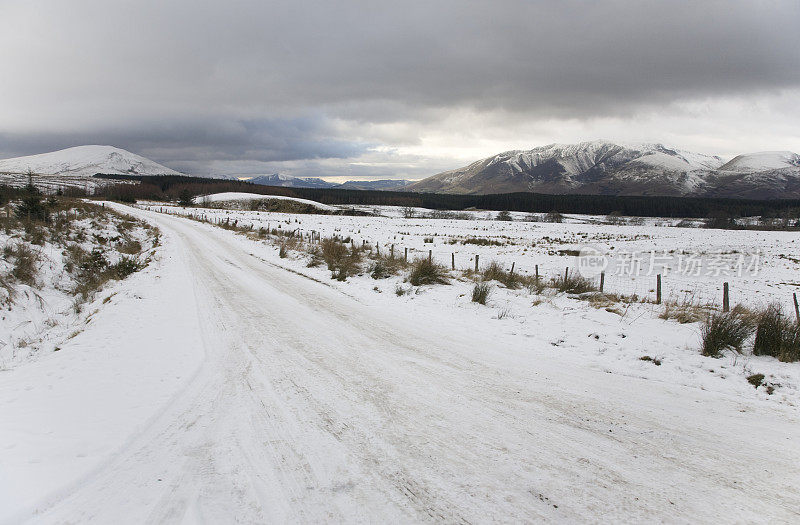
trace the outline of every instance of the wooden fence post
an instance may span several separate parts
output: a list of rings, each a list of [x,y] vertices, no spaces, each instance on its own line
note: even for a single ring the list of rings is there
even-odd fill
[[[729,305],[729,283],[724,281],[723,286],[723,312],[728,312],[730,308]]]
[[[539,267],[537,263],[535,266],[535,279],[538,284],[539,281]]]
[[[475,272],[477,273],[479,270],[479,256],[480,255],[476,254],[475,259]]]
[[[793,299],[797,323],[800,325],[800,308],[798,305],[797,293],[793,293]]]
[[[452,270],[455,270],[455,257],[454,253],[451,253],[451,266]]]
[[[393,260],[394,258],[394,244],[392,244],[390,250],[390,256]]]
[[[656,297],[656,304],[661,304],[662,298],[662,287],[661,274],[657,275]]]
[[[431,262],[432,260],[432,250],[429,249],[429,254],[428,261]]]
[[[564,282],[566,283],[568,281],[569,273],[569,268],[567,267],[566,266],[565,271]]]
[[[512,262],[512,265],[510,271],[510,276],[513,276],[514,272],[515,264],[515,262]]]
[[[600,277],[600,281],[599,290],[602,294],[604,290],[604,288],[605,272],[601,272]]]
[[[406,246],[404,249],[404,259],[406,263],[408,259],[408,249]]]

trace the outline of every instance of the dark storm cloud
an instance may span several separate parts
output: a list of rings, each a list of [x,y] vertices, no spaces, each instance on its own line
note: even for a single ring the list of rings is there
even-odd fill
[[[57,2],[9,2],[0,8],[7,29],[0,37],[0,57],[12,74],[0,84],[0,130],[6,142],[0,148],[8,153],[29,153],[80,141],[112,143],[126,148],[161,152],[159,160],[183,162],[240,158],[271,161],[356,155],[370,139],[340,136],[334,123],[338,118],[367,123],[415,121],[422,129],[444,111],[460,109],[505,113],[512,119],[617,117],[681,100],[757,93],[800,87],[800,2],[675,1],[558,1],[290,2],[238,1],[216,2]]]
[[[327,128],[323,119],[300,118],[250,121],[228,121],[207,119],[202,121],[155,123],[143,127],[113,128],[82,131],[78,132],[0,133],[0,158],[15,155],[25,155],[86,144],[113,144],[155,159],[169,166],[190,173],[209,174],[207,164],[212,161],[228,161],[244,159],[263,163],[325,158],[347,158],[359,156],[369,148],[370,144],[341,140],[331,136],[333,131]]]

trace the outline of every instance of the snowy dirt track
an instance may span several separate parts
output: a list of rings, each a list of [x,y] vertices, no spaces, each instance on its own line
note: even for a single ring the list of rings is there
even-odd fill
[[[157,225],[164,234],[165,274],[193,281],[194,293],[184,298],[186,310],[196,312],[205,359],[199,371],[152,421],[112,457],[59,496],[41,504],[25,518],[41,523],[422,522],[474,523],[536,521],[656,521],[679,522],[760,521],[795,522],[800,519],[800,420],[795,409],[667,383],[609,374],[558,359],[541,340],[523,344],[507,335],[472,334],[467,323],[451,316],[436,319],[401,308],[388,311],[254,257],[233,233],[181,218],[123,208]]]

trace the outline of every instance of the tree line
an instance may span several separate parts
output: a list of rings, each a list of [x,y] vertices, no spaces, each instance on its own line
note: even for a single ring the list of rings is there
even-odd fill
[[[127,201],[143,199],[162,201],[174,201],[182,197],[233,191],[304,198],[332,205],[385,205],[426,208],[436,210],[461,210],[474,209],[539,213],[553,212],[595,215],[605,215],[616,213],[627,216],[657,217],[717,218],[722,219],[753,216],[779,217],[788,215],[795,218],[800,217],[800,200],[765,200],[689,197],[584,195],[556,195],[524,192],[482,195],[471,195],[318,188],[294,188],[256,185],[244,181],[178,176],[99,176],[103,178],[124,179],[129,183],[114,184],[98,189],[95,195],[104,198]]]

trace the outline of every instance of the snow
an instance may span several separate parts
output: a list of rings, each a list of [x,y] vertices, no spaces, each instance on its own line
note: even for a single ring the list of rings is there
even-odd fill
[[[164,234],[158,261],[125,283],[81,334],[57,352],[0,376],[0,466],[0,521],[67,522],[446,522],[533,521],[713,522],[792,521],[796,520],[799,449],[787,445],[800,439],[798,364],[747,356],[713,359],[699,356],[697,326],[660,320],[655,304],[632,304],[621,315],[563,295],[532,295],[526,290],[508,290],[495,283],[487,307],[470,302],[471,282],[453,273],[450,286],[419,287],[398,298],[395,287],[412,288],[399,277],[375,281],[365,274],[337,283],[325,267],[308,268],[308,257],[297,252],[280,259],[277,247],[205,224],[155,212],[164,206],[143,204],[139,210],[116,205],[156,224]],[[398,209],[380,208],[388,217],[350,217],[167,207],[170,213],[342,235],[412,249],[411,257],[426,256],[429,249],[446,264],[455,250],[459,268],[469,267],[475,254],[529,272],[537,262],[548,277],[572,261],[554,252],[589,242],[622,250],[649,247],[731,251],[765,247],[765,273],[735,283],[733,291],[747,301],[784,297],[792,287],[799,263],[779,257],[795,239],[779,232],[723,232],[670,227],[667,220],[635,226],[600,225],[593,217],[572,216],[566,224],[487,222],[488,212],[473,212],[474,220],[400,219]],[[664,280],[677,291],[703,283],[702,293],[719,285],[719,279],[673,276]],[[756,371],[781,384],[772,396],[744,381]],[[503,246],[480,247],[449,243],[469,235],[503,241]],[[653,280],[646,275],[631,286],[646,294]],[[607,280],[613,291],[622,290],[627,279]],[[662,359],[660,366],[639,359],[645,354]]]
[[[194,202],[197,204],[241,201],[264,200],[287,200],[314,206],[322,210],[333,211],[338,209],[336,207],[323,204],[315,201],[299,198],[276,195],[269,195],[238,192],[224,192],[220,193],[207,195],[194,198]]]
[[[29,156],[0,160],[0,172],[17,173],[24,173],[30,170],[39,175],[64,175],[86,177],[91,177],[98,173],[109,174],[164,175],[181,175],[181,173],[163,166],[148,159],[116,147],[99,145],[87,145],[69,148],[63,150]]]
[[[556,160],[563,168],[565,173],[570,176],[580,175],[600,163],[613,159],[619,162],[636,162],[673,171],[698,171],[718,168],[722,163],[719,157],[666,148],[660,144],[622,144],[601,140],[572,144],[552,144],[527,151],[509,151],[496,156],[488,163],[505,162],[515,171],[523,171],[551,160]]]
[[[737,156],[720,168],[721,170],[734,171],[764,171],[800,167],[800,155],[789,151],[767,151]]]

